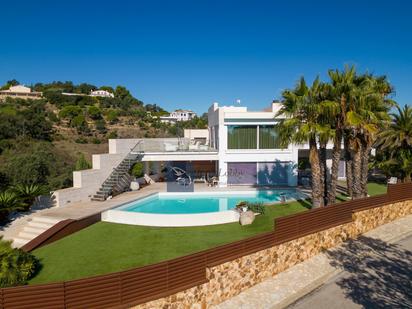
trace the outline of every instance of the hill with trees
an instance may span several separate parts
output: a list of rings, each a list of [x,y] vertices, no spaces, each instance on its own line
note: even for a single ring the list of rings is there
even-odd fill
[[[18,185],[27,185],[34,184],[41,185],[49,191],[72,186],[72,170],[90,167],[91,154],[107,152],[107,142],[109,138],[170,137],[182,134],[182,128],[206,128],[207,121],[204,116],[176,125],[160,123],[159,116],[169,113],[156,104],[146,104],[132,95],[128,89],[122,86],[111,87],[107,86],[98,87],[87,83],[75,84],[69,81],[65,82],[57,82],[48,83],[37,83],[31,86],[32,91],[43,92],[43,98],[38,100],[10,98],[0,101],[0,191]],[[114,97],[101,97],[89,96],[90,91],[99,89],[114,93]],[[10,80],[0,89],[7,89],[11,86],[20,84],[15,80]]]

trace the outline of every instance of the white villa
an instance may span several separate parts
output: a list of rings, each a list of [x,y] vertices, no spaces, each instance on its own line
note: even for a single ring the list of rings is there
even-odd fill
[[[175,123],[181,121],[188,121],[192,119],[196,116],[196,113],[190,110],[186,110],[178,109],[180,110],[176,110],[168,115],[169,116],[161,116],[160,118],[161,122],[166,123]]]
[[[108,91],[104,90],[95,90],[90,92],[90,96],[99,97],[107,97],[114,98],[114,94]]]
[[[42,92],[33,92],[30,88],[23,85],[18,85],[14,86],[11,86],[9,89],[0,91],[0,99],[8,97],[16,98],[31,99],[40,99],[42,96]]]
[[[93,197],[105,199],[107,195],[102,196],[104,187],[110,187],[113,182],[113,172],[117,175],[126,169],[125,162],[134,162],[141,161],[145,163],[145,172],[155,180],[159,178],[161,166],[166,162],[172,166],[177,166],[192,173],[194,181],[199,180],[206,181],[213,177],[217,185],[221,187],[242,185],[255,186],[270,186],[293,187],[309,181],[305,176],[305,170],[302,163],[298,172],[299,163],[307,161],[308,155],[308,145],[290,145],[285,149],[280,148],[274,126],[279,119],[274,117],[281,108],[281,103],[274,102],[269,109],[262,111],[249,111],[247,107],[233,106],[220,106],[216,102],[208,109],[208,128],[201,130],[185,130],[185,137],[181,138],[127,139],[109,139],[109,153],[93,155],[93,169],[73,172],[73,187],[56,191],[54,195],[58,206],[63,206],[69,203],[89,200]],[[345,177],[344,164],[341,164],[340,179]],[[328,152],[332,150],[332,145],[328,145]],[[125,183],[130,185],[129,175]]]

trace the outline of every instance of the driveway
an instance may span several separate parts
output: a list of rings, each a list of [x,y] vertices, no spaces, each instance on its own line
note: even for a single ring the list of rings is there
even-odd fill
[[[340,308],[412,308],[412,235],[397,242],[389,244],[378,239],[366,237],[360,237],[355,241],[350,241],[340,248],[327,253],[332,260],[332,265],[344,271],[328,281],[320,287],[288,307],[292,309],[315,308],[319,309]]]

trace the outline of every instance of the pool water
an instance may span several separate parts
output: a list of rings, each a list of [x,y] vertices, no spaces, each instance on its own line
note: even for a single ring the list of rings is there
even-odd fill
[[[296,200],[306,197],[300,191],[292,189],[286,189],[282,190],[267,190],[236,192],[211,192],[181,193],[160,193],[128,203],[116,209],[120,210],[134,212],[160,214],[185,214],[204,213],[226,211],[234,208],[239,202],[244,201],[250,202],[275,203],[281,201],[281,194],[284,194],[287,200]]]

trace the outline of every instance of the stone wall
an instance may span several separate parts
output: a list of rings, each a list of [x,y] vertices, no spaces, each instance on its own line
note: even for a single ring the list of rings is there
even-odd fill
[[[297,264],[318,254],[322,251],[340,244],[349,238],[355,238],[360,235],[379,226],[412,213],[412,201],[405,201],[353,213],[353,222],[335,227],[287,242],[277,246],[251,254],[223,264],[206,269],[209,282],[175,294],[170,296],[133,307],[137,309],[160,308],[205,308],[209,306],[218,304],[263,281]]]

